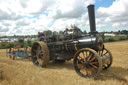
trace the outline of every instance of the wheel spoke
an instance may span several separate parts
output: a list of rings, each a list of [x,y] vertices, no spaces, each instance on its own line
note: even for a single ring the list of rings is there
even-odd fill
[[[79,55],[78,58],[84,59],[83,58],[83,57]]]
[[[95,59],[97,59],[93,56],[91,60],[88,62],[91,62]]]
[[[106,53],[104,54],[105,56],[108,52],[107,50]]]
[[[84,58],[84,62],[86,58],[86,57],[83,51],[82,53]]]
[[[38,62],[38,60],[37,60],[33,63],[37,64]]]
[[[98,52],[99,54],[100,56],[100,51]]]
[[[96,73],[97,72],[96,69],[90,67],[91,71],[92,71]]]
[[[87,60],[88,61],[89,61],[92,55],[90,52],[88,57]]]
[[[87,76],[88,74],[87,68],[83,67],[85,68],[81,69],[82,73]]]
[[[98,62],[92,62],[89,64],[98,64]]]
[[[42,65],[42,61],[43,60],[39,59],[38,60],[39,65]]]
[[[87,56],[87,50],[86,52],[86,58]]]
[[[89,61],[91,57],[90,55],[87,59],[87,61]]]
[[[83,68],[83,65],[81,64],[77,64],[78,68],[81,69]]]
[[[82,59],[79,55],[77,58],[82,64],[83,62],[83,57]]]
[[[104,50],[103,48],[101,55],[102,57]]]
[[[98,67],[93,64],[89,63],[93,68],[97,69]]]

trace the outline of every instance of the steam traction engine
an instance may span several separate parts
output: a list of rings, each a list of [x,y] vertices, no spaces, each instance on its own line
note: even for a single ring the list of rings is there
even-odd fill
[[[110,51],[105,48],[102,37],[99,36],[98,32],[96,32],[95,22],[94,5],[89,5],[88,8],[89,17],[90,25],[90,33],[86,35],[82,35],[82,33],[79,28],[75,27],[77,26],[72,26],[72,29],[66,29],[64,33],[65,34],[58,35],[60,34],[55,35],[57,34],[47,35],[46,33],[42,34],[39,34],[39,42],[35,42],[32,47],[31,54],[32,52],[32,61],[35,65],[43,67],[47,65],[49,61],[55,61],[64,62],[67,60],[73,59],[74,67],[76,72],[81,76],[86,78],[89,77],[96,77],[102,70],[106,70],[107,69],[111,66],[112,62],[112,55]]]

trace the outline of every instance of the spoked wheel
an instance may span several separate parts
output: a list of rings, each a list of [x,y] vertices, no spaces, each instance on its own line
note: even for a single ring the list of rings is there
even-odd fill
[[[91,78],[89,77],[93,78],[97,76],[100,72],[102,69],[102,62],[100,57],[97,53],[97,52],[89,48],[82,48],[84,49],[80,49],[79,52],[78,50],[74,57],[74,67],[76,72],[81,76],[86,78],[88,77]]]
[[[102,57],[100,58],[107,57],[108,57],[107,62],[106,60],[105,64],[103,64],[103,68],[101,69],[105,70],[109,68],[112,64],[113,59],[112,54],[108,49],[104,48],[103,50],[99,51],[98,50],[98,54]]]
[[[47,45],[43,42],[35,42],[32,47],[31,53],[32,55],[32,61],[34,65],[43,67],[46,66],[49,60],[49,51]]]

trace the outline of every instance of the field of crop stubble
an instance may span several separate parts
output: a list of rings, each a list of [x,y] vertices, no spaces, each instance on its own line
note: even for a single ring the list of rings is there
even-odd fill
[[[111,67],[107,70],[102,72],[98,78],[94,79],[86,79],[81,77],[77,75],[73,67],[73,65],[72,61],[69,61],[61,65],[57,64],[50,64],[46,67],[48,68],[40,68],[33,65],[31,61],[27,60],[12,60],[5,56],[5,50],[0,50],[0,69],[4,70],[3,71],[3,78],[4,79],[0,80],[0,85],[86,85],[84,84],[89,85],[128,85],[128,41],[122,41],[120,42],[106,43],[105,46],[112,52],[113,56],[113,62],[112,67]]]

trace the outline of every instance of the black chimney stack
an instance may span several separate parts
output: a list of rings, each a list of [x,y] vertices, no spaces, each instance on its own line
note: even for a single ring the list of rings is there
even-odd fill
[[[88,8],[89,21],[90,25],[90,33],[92,34],[96,34],[97,32],[96,31],[95,18],[95,14],[94,5],[89,5]]]

